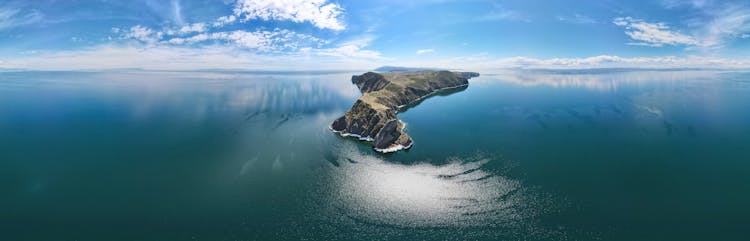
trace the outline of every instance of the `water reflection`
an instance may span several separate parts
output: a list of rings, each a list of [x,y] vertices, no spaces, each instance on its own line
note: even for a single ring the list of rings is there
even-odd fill
[[[9,101],[16,101],[28,91],[34,91],[45,98],[36,100],[36,104],[48,105],[58,111],[67,111],[60,101],[75,101],[75,97],[92,99],[94,104],[103,103],[112,105],[102,107],[111,109],[122,108],[115,110],[129,116],[132,122],[147,121],[156,116],[167,114],[181,116],[185,122],[201,122],[218,115],[249,115],[253,113],[266,113],[313,114],[327,112],[338,112],[348,107],[351,99],[355,99],[359,93],[355,87],[349,83],[350,73],[327,73],[312,75],[275,75],[235,72],[183,72],[137,71],[82,72],[18,72],[4,73],[0,80],[0,93],[4,93]],[[6,102],[7,106],[0,104],[0,108],[20,108],[24,103]],[[46,108],[38,105],[31,107]]]
[[[483,76],[494,76],[489,79],[495,79],[523,86],[549,86],[558,88],[575,87],[601,91],[616,91],[624,85],[631,86],[653,86],[655,82],[664,82],[668,83],[672,82],[699,79],[714,79],[726,72],[703,70],[689,70],[683,71],[635,70],[612,71],[592,70],[588,71],[584,70],[508,70],[493,74],[488,74]],[[487,77],[480,80],[487,81]]]

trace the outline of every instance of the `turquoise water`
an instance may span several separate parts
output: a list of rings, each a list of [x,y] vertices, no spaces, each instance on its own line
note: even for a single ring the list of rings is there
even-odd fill
[[[354,73],[328,72],[158,72],[136,71],[88,72],[0,72],[0,240],[321,240],[386,239],[405,240],[742,240],[747,239],[750,187],[750,73],[721,71],[641,71],[619,70],[573,71],[509,71],[488,72],[470,81],[470,86],[463,91],[432,97],[399,115],[416,144],[410,150],[387,155],[374,153],[366,143],[340,137],[327,130],[327,126],[349,108],[360,95],[349,79]]]

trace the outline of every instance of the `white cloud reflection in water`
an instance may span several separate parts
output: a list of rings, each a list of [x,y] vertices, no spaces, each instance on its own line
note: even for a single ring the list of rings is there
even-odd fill
[[[700,70],[614,70],[609,71],[601,70],[506,70],[496,73],[484,74],[483,77],[473,79],[471,83],[474,85],[488,84],[485,82],[494,81],[500,81],[514,84],[522,86],[548,86],[558,88],[582,88],[600,91],[616,91],[624,86],[642,86],[653,85],[654,82],[661,82],[668,85],[677,82],[684,82],[685,80],[708,79],[716,79],[723,73],[728,71]]]
[[[479,154],[466,158],[449,158],[447,164],[439,165],[423,162],[409,165],[389,162],[377,155],[365,154],[352,147],[345,147],[340,149],[339,166],[331,166],[328,203],[353,222],[402,227],[507,227],[521,224],[521,221],[546,211],[551,210],[552,206],[539,204],[552,200],[538,195],[531,195],[532,189],[526,187],[518,181],[507,178],[487,170],[483,166],[492,159]]]

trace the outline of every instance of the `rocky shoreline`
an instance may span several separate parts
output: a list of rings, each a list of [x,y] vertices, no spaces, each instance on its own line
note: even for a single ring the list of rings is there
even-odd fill
[[[393,152],[410,148],[413,144],[412,139],[404,131],[406,124],[395,117],[404,106],[417,102],[442,90],[464,87],[468,85],[468,79],[479,75],[478,73],[468,72],[433,71],[425,70],[423,71],[379,73],[370,72],[352,77],[352,83],[358,86],[362,95],[345,115],[334,121],[329,127],[334,132],[345,137],[352,137],[373,143],[373,149],[382,153]]]

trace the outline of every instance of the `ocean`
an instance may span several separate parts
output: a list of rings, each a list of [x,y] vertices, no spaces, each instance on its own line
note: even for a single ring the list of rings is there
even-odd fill
[[[391,154],[376,153],[368,143],[335,135],[327,127],[356,101],[360,93],[349,79],[358,72],[147,71],[131,70],[76,72],[0,71],[0,240],[747,240],[750,223],[750,131],[750,71],[605,69],[601,70],[500,70],[483,72],[463,90],[433,96],[399,114],[415,144],[411,149]]]

